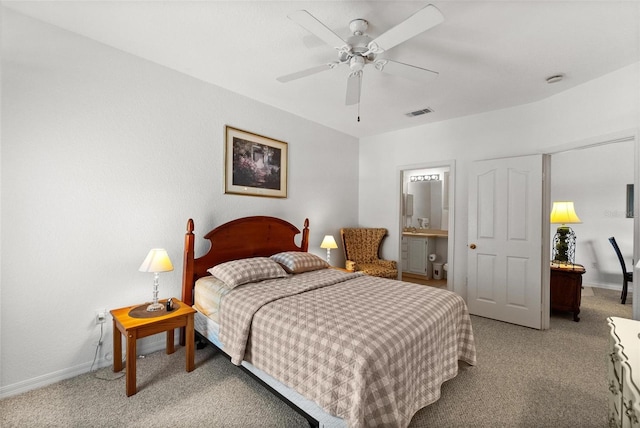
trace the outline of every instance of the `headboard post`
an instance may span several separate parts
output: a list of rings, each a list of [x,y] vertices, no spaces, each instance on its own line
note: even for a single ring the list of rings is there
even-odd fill
[[[306,252],[308,251],[309,239],[309,220],[307,217],[304,222],[304,226],[302,234],[301,249],[302,251]]]
[[[189,219],[187,223],[187,231],[185,235],[183,267],[182,290],[182,294],[181,298],[182,302],[190,306],[193,305],[193,294],[194,272],[194,245],[195,237],[193,232],[194,230],[194,224],[193,219]],[[185,344],[185,328],[180,328],[179,342],[183,347]]]
[[[184,254],[184,261],[182,285],[182,301],[189,306],[193,304],[194,253],[194,244],[195,236],[193,232],[194,230],[194,223],[192,219],[189,219],[187,223],[187,231],[185,235]]]

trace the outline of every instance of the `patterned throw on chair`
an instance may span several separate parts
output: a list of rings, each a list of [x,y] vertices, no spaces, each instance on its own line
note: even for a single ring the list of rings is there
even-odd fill
[[[346,262],[346,269],[354,271],[361,271],[369,275],[386,278],[397,279],[398,274],[396,261],[380,259],[379,250],[383,239],[387,234],[386,228],[344,228],[340,230],[342,239]]]

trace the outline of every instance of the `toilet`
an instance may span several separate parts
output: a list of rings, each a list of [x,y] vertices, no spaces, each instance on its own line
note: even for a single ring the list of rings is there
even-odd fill
[[[443,269],[444,279],[448,278],[447,277],[448,267],[448,263],[444,263],[442,269]]]

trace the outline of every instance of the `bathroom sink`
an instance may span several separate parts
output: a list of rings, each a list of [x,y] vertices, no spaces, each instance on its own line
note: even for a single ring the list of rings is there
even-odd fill
[[[430,237],[448,237],[448,230],[433,229],[429,229],[407,228],[403,232],[403,236],[414,236],[421,237],[419,236]]]

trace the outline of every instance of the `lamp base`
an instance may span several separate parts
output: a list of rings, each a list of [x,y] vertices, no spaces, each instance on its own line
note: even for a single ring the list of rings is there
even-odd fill
[[[161,311],[165,309],[165,306],[162,304],[157,302],[149,305],[146,310],[150,312],[157,311]]]
[[[554,237],[552,258],[554,262],[560,263],[573,264],[575,263],[575,245],[576,237],[574,231],[569,227],[563,225],[557,228],[557,232]]]

